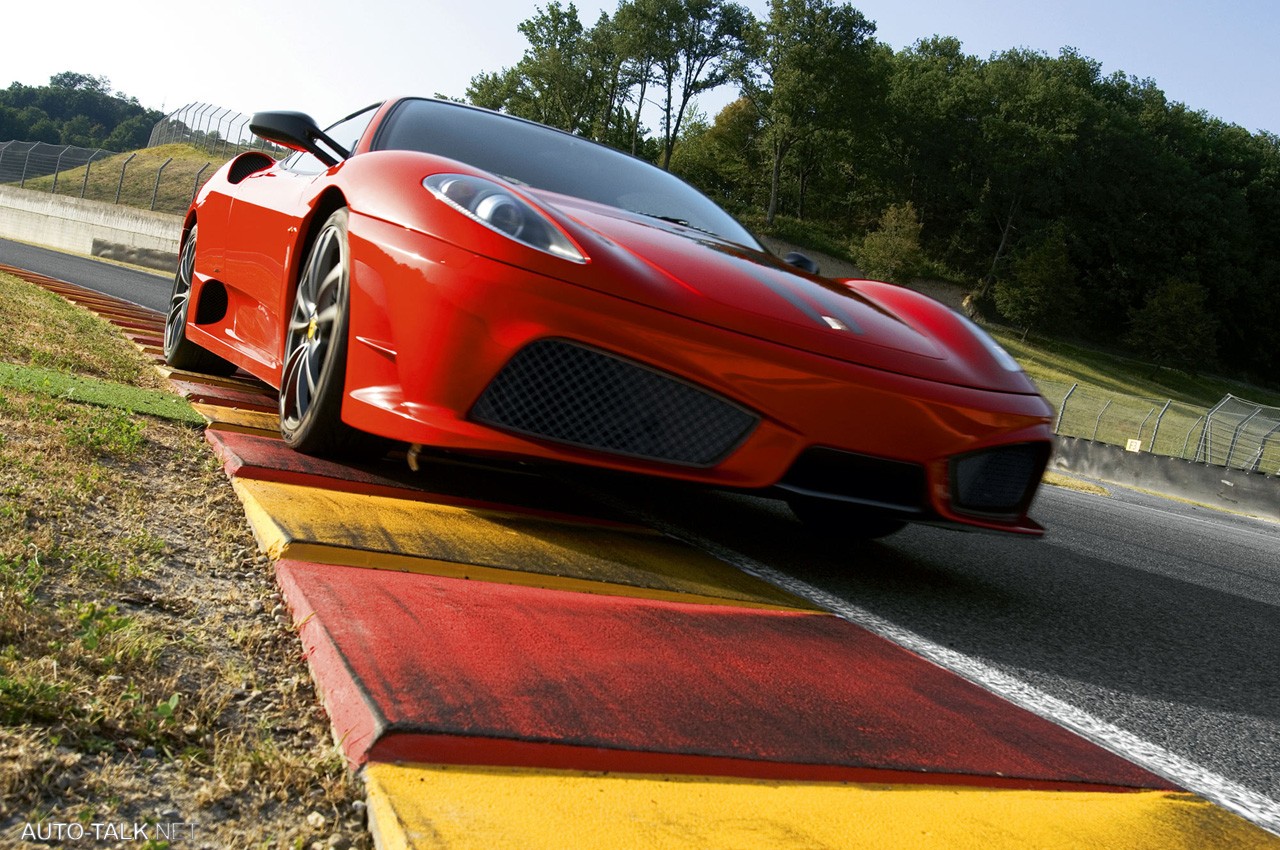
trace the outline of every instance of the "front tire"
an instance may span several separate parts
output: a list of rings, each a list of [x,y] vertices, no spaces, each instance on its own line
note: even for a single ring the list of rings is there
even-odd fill
[[[186,328],[190,311],[197,243],[198,227],[193,225],[182,248],[176,272],[164,331],[163,346],[165,360],[168,365],[176,369],[212,375],[229,375],[236,370],[236,365],[198,346],[186,338]]]
[[[853,541],[879,539],[890,535],[904,528],[907,523],[890,513],[843,501],[796,495],[788,498],[788,504],[794,514],[811,530],[833,541],[844,540]]]
[[[341,421],[347,354],[350,295],[350,259],[347,209],[339,209],[329,216],[313,242],[301,275],[286,332],[279,405],[281,434],[288,445],[300,452],[316,455],[354,454],[365,443],[365,435]]]

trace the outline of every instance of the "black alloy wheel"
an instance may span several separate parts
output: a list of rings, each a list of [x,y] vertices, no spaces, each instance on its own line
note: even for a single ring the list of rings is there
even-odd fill
[[[366,442],[364,435],[341,421],[341,411],[346,367],[348,316],[350,297],[350,262],[347,209],[338,209],[326,221],[312,244],[298,285],[286,333],[279,405],[281,434],[293,449],[314,455],[338,455],[354,453]]]
[[[186,338],[186,327],[190,310],[197,245],[198,226],[192,226],[181,251],[175,277],[164,331],[163,348],[166,363],[176,369],[214,375],[228,375],[235,371],[236,367],[224,359],[196,345]]]

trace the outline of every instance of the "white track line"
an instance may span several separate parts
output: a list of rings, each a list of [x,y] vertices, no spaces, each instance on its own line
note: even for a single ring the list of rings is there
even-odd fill
[[[875,634],[893,642],[1031,712],[1079,734],[1094,743],[1234,813],[1275,834],[1280,836],[1280,803],[1103,720],[977,660],[940,645],[852,603],[770,567],[732,549],[630,507],[623,508],[629,513],[642,517],[651,527],[692,544],[762,579],[807,600]]]

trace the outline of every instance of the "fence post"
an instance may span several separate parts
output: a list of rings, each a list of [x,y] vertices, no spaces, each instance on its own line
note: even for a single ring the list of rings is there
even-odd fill
[[[1150,419],[1151,415],[1155,413],[1156,408],[1152,407],[1141,423],[1139,429],[1136,440],[1141,441],[1142,433],[1148,420]]]
[[[24,162],[20,184],[20,188],[25,188],[25,181],[28,169],[31,153],[34,149],[36,145],[32,145],[32,147],[28,148]]]
[[[1257,408],[1239,423],[1233,433],[1224,464],[1225,467],[1230,468],[1232,459],[1237,446],[1240,434],[1246,425],[1253,419],[1261,413],[1261,408]]]
[[[1182,459],[1187,459],[1186,455],[1191,435],[1199,424],[1207,418],[1203,415],[1196,420],[1188,431],[1186,437],[1182,451],[1179,457]]]
[[[1156,442],[1161,424],[1162,420],[1172,403],[1172,399],[1166,401],[1158,416],[1153,429],[1153,434],[1151,440],[1151,452],[1155,454],[1156,448]]]
[[[198,114],[198,120],[200,124],[197,132],[203,136],[207,135],[208,119],[212,113],[211,111],[218,109],[212,104],[207,104],[202,108]],[[193,137],[193,144],[195,143]]]
[[[1064,417],[1068,401],[1071,396],[1078,387],[1078,383],[1074,383],[1065,395],[1061,403],[1058,416],[1054,426],[1054,434],[1060,434],[1061,423]]]
[[[1234,397],[1230,393],[1216,405],[1207,414],[1205,418],[1205,426],[1197,450],[1195,457],[1195,462],[1201,462],[1202,457],[1205,458],[1204,462],[1208,462],[1209,452],[1211,449],[1211,438],[1210,433],[1213,415],[1225,404]]]
[[[211,164],[210,162],[206,162],[206,164],[199,170],[195,176],[191,198],[188,203],[189,204],[194,201],[195,196],[198,191],[200,184],[200,177]]]
[[[1251,471],[1258,472],[1260,467],[1262,458],[1269,440],[1278,433],[1280,433],[1280,422],[1276,425],[1261,438],[1259,448],[1251,466]],[[1278,465],[1276,471],[1280,474],[1280,465]]]
[[[153,189],[153,197],[152,197],[150,209],[154,211],[158,195],[158,189],[162,173],[165,167],[172,161],[172,157],[170,157],[159,167]]]
[[[209,144],[206,148],[211,155],[217,155],[217,149],[223,138],[223,121],[233,114],[228,108],[221,108],[215,113],[216,121],[210,133],[217,133],[217,140]]]
[[[183,141],[189,144],[194,144],[196,135],[199,130],[199,123],[203,118],[203,114],[210,106],[206,104],[201,103],[192,105],[198,107],[193,110],[191,122],[185,122],[188,132]]]
[[[115,195],[114,203],[119,205],[122,186],[127,166],[132,159],[136,157],[136,152],[130,154],[122,164],[117,189]]]
[[[55,163],[54,177],[51,189],[51,194],[56,194],[56,190],[61,170],[61,162],[63,157],[70,148],[70,145],[66,145],[59,154]]]
[[[101,149],[95,149],[94,153],[91,154],[85,165],[85,173],[82,185],[80,196],[83,199],[86,193],[90,170],[91,165],[97,153],[101,152]]]
[[[1100,426],[1100,422],[1105,412],[1112,403],[1112,399],[1108,399],[1099,413],[1095,421],[1095,427],[1091,440],[1096,441],[1097,434]]]

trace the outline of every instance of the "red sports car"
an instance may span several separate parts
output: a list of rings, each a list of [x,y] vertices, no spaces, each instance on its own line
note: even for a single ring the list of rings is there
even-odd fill
[[[366,108],[323,130],[300,112],[258,113],[250,125],[256,134],[298,152],[279,162],[260,152],[244,153],[221,168],[199,193],[187,215],[165,338],[165,355],[173,367],[217,373],[241,368],[279,389],[282,437],[299,451],[326,455],[351,451],[368,435],[466,453],[573,463],[782,495],[802,518],[853,536],[881,536],[912,520],[1039,534],[1027,512],[1050,453],[1050,408],[1015,362],[970,320],[909,289],[874,281],[825,279],[804,256],[775,257],[729,215],[680,179],[639,159],[539,124],[450,102],[407,97]]]

